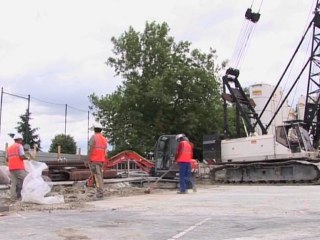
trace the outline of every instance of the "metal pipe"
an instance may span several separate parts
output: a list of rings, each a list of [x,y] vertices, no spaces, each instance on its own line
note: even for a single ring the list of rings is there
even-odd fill
[[[67,104],[65,104],[65,131],[64,129],[65,139],[66,137],[66,131],[67,125],[66,127],[67,123]]]

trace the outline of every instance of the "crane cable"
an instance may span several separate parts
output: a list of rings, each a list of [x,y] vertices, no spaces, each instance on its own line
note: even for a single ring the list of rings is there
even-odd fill
[[[254,13],[253,11],[252,13],[252,7],[254,3],[255,0],[253,0],[250,7],[246,10],[244,24],[243,22],[239,37],[237,41],[236,46],[233,53],[231,61],[231,65],[235,68],[238,68],[243,59],[247,49],[250,38],[253,32],[255,27],[255,23],[259,22],[260,16],[260,12],[263,1],[264,0],[261,0],[258,12]]]
[[[289,81],[291,78],[291,76],[295,63],[294,63],[296,59],[294,59],[293,63],[290,67],[289,71],[287,75],[286,80],[282,88],[284,92],[289,82]],[[298,89],[300,89],[301,81],[299,81],[293,92],[289,106],[293,106],[295,103],[295,101]],[[307,47],[306,47],[304,59],[301,67],[301,69],[309,56],[309,54],[308,54],[310,50],[311,44],[312,39],[310,38],[307,44]],[[303,32],[305,32],[308,26],[311,16],[313,12],[315,0],[311,5],[308,16]],[[283,100],[284,94],[285,93],[282,93],[276,107],[276,109],[278,109],[282,100]],[[285,117],[287,121],[290,120],[290,111],[288,111],[288,113],[286,117]],[[294,110],[297,111],[297,109]],[[299,112],[296,113],[299,114]],[[300,117],[298,116],[297,116],[298,118]]]
[[[250,36],[250,31],[252,31],[249,27],[249,22],[246,18],[244,21],[244,23],[241,32],[241,33],[237,42],[237,44],[234,50],[234,51],[231,62],[233,67],[236,68],[238,68],[239,63],[243,55],[242,56],[244,45],[245,47],[246,40],[248,40],[248,36]]]

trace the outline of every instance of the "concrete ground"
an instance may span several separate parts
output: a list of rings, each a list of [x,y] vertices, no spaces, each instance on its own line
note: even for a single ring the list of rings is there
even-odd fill
[[[62,239],[66,240],[81,239],[117,239],[138,240],[149,239],[170,240],[177,239],[182,240],[199,239],[203,240],[234,239],[240,240],[269,239],[281,240],[286,239],[296,240],[315,239],[320,239],[320,186],[315,185],[307,186],[287,186],[253,185],[249,186],[239,185],[207,185],[198,187],[198,192],[181,195],[172,190],[161,191],[156,190],[149,194],[124,197],[110,197],[100,201],[86,203],[83,208],[74,210],[48,210],[40,212],[10,212],[5,216],[0,216],[0,239],[30,239],[37,240]]]

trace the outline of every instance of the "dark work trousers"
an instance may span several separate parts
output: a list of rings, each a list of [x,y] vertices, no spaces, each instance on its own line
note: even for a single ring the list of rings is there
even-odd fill
[[[10,171],[11,187],[10,186],[11,194],[11,198],[14,199],[20,199],[21,197],[21,192],[23,184],[24,178],[26,177],[27,173],[25,170],[12,170]]]
[[[187,190],[187,186],[189,179],[189,178],[191,171],[191,164],[188,162],[180,162],[179,165],[179,169],[180,187],[180,192],[186,192]]]

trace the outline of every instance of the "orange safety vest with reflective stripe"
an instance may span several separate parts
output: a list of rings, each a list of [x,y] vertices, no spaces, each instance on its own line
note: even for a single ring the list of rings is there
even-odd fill
[[[96,133],[93,138],[93,145],[91,146],[90,157],[90,161],[95,162],[105,162],[106,153],[107,143],[107,139],[100,133]]]
[[[179,143],[176,154],[176,160],[178,163],[183,162],[191,162],[193,155],[193,149],[192,144],[188,141],[184,140],[180,142]]]
[[[20,154],[19,149],[21,144],[17,143],[15,143],[8,147],[7,151],[8,165],[10,171],[13,170],[25,170],[25,168],[23,160],[20,156]]]

